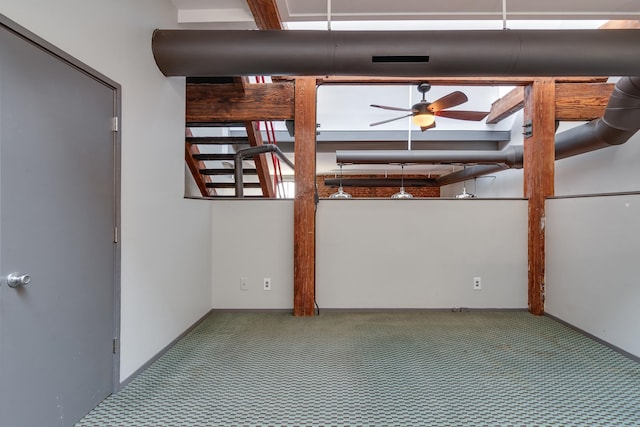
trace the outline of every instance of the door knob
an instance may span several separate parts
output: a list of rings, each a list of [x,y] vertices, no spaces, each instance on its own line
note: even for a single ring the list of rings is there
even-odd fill
[[[30,276],[25,274],[23,276],[19,273],[12,273],[7,276],[7,282],[10,287],[15,288],[19,286],[23,286],[28,284],[30,282],[31,278]]]

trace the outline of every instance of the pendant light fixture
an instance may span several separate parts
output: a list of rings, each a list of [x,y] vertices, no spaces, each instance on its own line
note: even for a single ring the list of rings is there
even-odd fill
[[[401,175],[401,185],[400,190],[399,192],[392,195],[391,198],[396,199],[404,199],[413,198],[413,196],[409,193],[405,191],[404,184],[404,164],[401,165],[402,170]]]
[[[476,196],[475,194],[466,192],[466,179],[463,183],[463,186],[462,193],[455,195],[455,198],[460,199],[475,198]],[[467,170],[466,169],[466,165],[463,166],[463,171]]]
[[[342,169],[343,165],[341,162],[339,165],[340,168],[339,185],[338,191],[330,195],[330,198],[337,199],[349,199],[353,197],[348,193],[344,192],[342,184]]]

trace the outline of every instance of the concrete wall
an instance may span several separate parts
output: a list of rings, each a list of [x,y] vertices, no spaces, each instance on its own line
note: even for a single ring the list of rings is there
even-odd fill
[[[152,31],[158,27],[175,27],[177,13],[169,0],[91,0],[3,0],[0,4],[1,13],[81,61],[122,85],[122,106],[121,129],[122,146],[121,303],[121,379],[125,379],[210,309],[211,277],[209,262],[211,258],[211,220],[210,207],[207,203],[184,199],[184,78],[164,78],[155,65],[150,48]]]
[[[321,200],[318,206],[316,230],[316,288],[317,302],[320,308],[527,308],[527,289],[526,201],[520,200],[484,201],[478,200]],[[216,201],[213,205],[213,308],[291,308],[293,299],[293,201],[274,200],[240,201]],[[273,278],[273,291],[261,290],[264,276]],[[482,277],[482,291],[472,290],[473,277]],[[240,290],[240,277],[248,277],[249,290]]]

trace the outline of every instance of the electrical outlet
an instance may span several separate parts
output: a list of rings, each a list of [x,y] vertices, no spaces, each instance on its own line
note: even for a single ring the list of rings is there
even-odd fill
[[[263,283],[263,290],[268,291],[270,291],[272,287],[272,285],[271,278],[264,278]]]
[[[248,278],[246,277],[241,277],[240,280],[240,289],[245,291],[249,289],[248,284]]]
[[[473,289],[476,290],[480,290],[482,289],[481,282],[481,277],[474,277],[473,280]]]

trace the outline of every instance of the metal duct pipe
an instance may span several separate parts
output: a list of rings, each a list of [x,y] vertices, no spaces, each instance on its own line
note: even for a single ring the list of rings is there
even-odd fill
[[[510,167],[520,168],[523,164],[523,152],[522,147],[509,147],[500,151],[468,151],[446,150],[421,150],[417,151],[403,150],[377,150],[373,151],[343,150],[336,151],[337,163],[348,164],[504,164]]]
[[[325,178],[324,182],[325,186],[332,187],[338,187],[341,185],[344,187],[393,187],[397,188],[404,184],[404,187],[439,187],[435,179],[427,178],[347,178]]]
[[[507,30],[445,31],[340,31],[264,30],[258,31],[236,30],[155,30],[152,39],[152,49],[157,66],[167,76],[311,75],[408,76],[420,77],[447,76],[590,76],[633,75],[640,69],[640,31],[632,29],[606,30]]]
[[[242,161],[246,158],[269,152],[273,152],[277,154],[281,160],[294,170],[294,165],[284,154],[278,147],[277,145],[271,144],[263,145],[241,149],[236,152],[234,156],[234,169],[235,191],[236,198],[244,198],[243,173]]]
[[[595,120],[585,124],[560,133],[556,135],[555,150],[557,160],[615,145],[623,144],[635,134],[640,128],[640,77],[623,77],[617,82],[607,105],[603,118]]]
[[[509,166],[502,164],[497,164],[493,165],[480,165],[468,166],[462,170],[445,175],[437,179],[436,182],[437,186],[442,186],[456,183],[472,179],[477,177],[494,173],[509,169]]]

